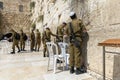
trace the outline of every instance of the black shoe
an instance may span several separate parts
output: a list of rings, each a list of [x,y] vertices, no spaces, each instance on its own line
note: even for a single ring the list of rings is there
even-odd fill
[[[33,51],[36,51],[34,48]]]
[[[43,57],[46,57],[44,53]]]
[[[71,67],[70,70],[70,74],[73,74],[75,72],[74,67]]]
[[[77,74],[75,75],[78,75],[82,73],[80,69],[81,68],[77,68],[75,73]]]
[[[81,70],[82,73],[86,73],[87,72],[87,68],[84,66],[82,66],[80,70]]]
[[[35,50],[32,49],[29,51],[33,52]]]
[[[18,50],[18,54],[20,51],[21,50]]]
[[[23,49],[23,51],[27,51],[25,50]]]
[[[11,52],[11,54],[15,54],[15,52]]]

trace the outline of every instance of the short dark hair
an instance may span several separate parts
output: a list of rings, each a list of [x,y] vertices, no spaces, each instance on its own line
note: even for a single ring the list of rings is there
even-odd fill
[[[64,25],[66,25],[66,22],[63,22]]]
[[[50,28],[48,27],[45,29],[50,30]]]
[[[76,14],[72,15],[74,16],[70,16],[71,19],[73,19],[77,18]]]

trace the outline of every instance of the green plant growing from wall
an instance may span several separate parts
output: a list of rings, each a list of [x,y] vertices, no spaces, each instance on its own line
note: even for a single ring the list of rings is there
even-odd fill
[[[34,14],[32,13],[30,13],[29,16],[30,17]]]
[[[31,27],[34,31],[36,27],[36,24],[34,22],[31,26]]]
[[[55,3],[57,1],[55,0],[51,0],[51,3]]]
[[[35,2],[34,1],[30,3],[30,12],[33,8],[34,10],[35,4]]]
[[[68,0],[63,0],[65,2]]]
[[[39,22],[43,22],[44,16],[45,15],[41,15],[39,16],[37,21]]]

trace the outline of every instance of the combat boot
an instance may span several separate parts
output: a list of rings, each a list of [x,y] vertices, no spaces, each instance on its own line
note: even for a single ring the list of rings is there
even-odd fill
[[[70,69],[70,74],[73,74],[75,71],[73,65]]]
[[[26,51],[24,48],[23,51]]]
[[[15,54],[14,50],[12,53],[11,51],[11,54]]]
[[[20,50],[23,51],[23,49]]]
[[[43,53],[43,57],[46,57],[45,54],[46,53]]]
[[[82,73],[86,73],[87,71],[87,69],[84,65],[80,67],[82,68],[80,69]]]
[[[18,54],[20,51],[20,49],[18,49]]]
[[[81,68],[76,68],[76,73],[75,71],[76,75],[78,75],[82,73],[80,69]]]
[[[21,50],[18,50],[18,54],[20,51]]]

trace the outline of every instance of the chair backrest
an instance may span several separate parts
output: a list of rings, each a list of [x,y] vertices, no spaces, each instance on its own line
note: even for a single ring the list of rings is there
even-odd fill
[[[68,47],[68,44],[64,42],[59,42],[58,44],[60,47],[61,51],[61,55],[65,56],[67,47]]]
[[[8,41],[7,40],[3,40],[1,41],[0,42],[0,53],[2,53],[2,54],[6,52],[6,54],[8,50],[10,45]]]
[[[49,51],[49,56],[52,56],[56,54],[57,56],[58,54],[58,46],[53,42],[46,42],[48,53]]]
[[[1,43],[1,47],[6,48],[8,48],[9,44],[10,43],[6,40],[2,40]]]

